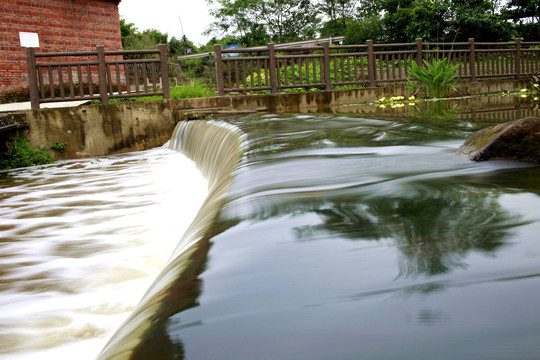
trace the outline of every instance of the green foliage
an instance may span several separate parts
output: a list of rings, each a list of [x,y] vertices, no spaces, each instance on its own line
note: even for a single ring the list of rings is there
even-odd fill
[[[465,41],[469,38],[474,38],[478,41],[490,41],[509,40],[517,35],[513,24],[509,23],[499,9],[499,2],[495,0],[476,0],[472,1],[458,0],[443,0],[439,1],[425,0],[379,0],[374,2],[362,2],[360,8],[360,20],[373,15],[381,16],[381,20],[384,26],[384,42],[412,42],[416,38],[422,38],[429,41]]]
[[[320,37],[324,38],[344,35],[347,29],[347,23],[339,20],[334,19],[324,22],[324,23],[320,29]]]
[[[137,29],[133,23],[127,23],[125,19],[120,20],[121,33],[123,49],[126,50],[133,50],[156,49],[161,44],[167,44],[168,50],[172,55],[185,55],[189,49],[192,52],[197,52],[198,50],[196,46],[188,39],[184,35],[182,39],[177,39],[173,36],[168,42],[168,34],[155,29],[148,29],[141,32]]]
[[[171,89],[171,98],[176,99],[188,98],[205,97],[212,97],[217,95],[214,90],[205,85],[195,80],[193,84],[187,84],[176,87]]]
[[[204,84],[197,80],[194,80],[193,83],[186,84],[175,87],[171,87],[170,91],[171,99],[195,98],[198,97],[211,97],[216,96],[215,90],[207,85]],[[116,104],[126,102],[133,102],[156,101],[160,101],[164,98],[161,96],[142,96],[144,97],[123,98],[109,99],[109,104]],[[91,103],[94,104],[100,104],[100,100],[92,100]]]
[[[372,40],[376,43],[381,43],[385,41],[384,32],[384,25],[381,18],[378,14],[374,14],[365,17],[360,20],[352,20],[348,21],[346,29],[343,35],[345,36],[344,43],[347,44],[364,44],[368,40]]]
[[[516,29],[519,35],[527,41],[540,41],[540,0],[509,0],[504,8],[502,12],[504,16],[512,20],[516,26]]]
[[[64,152],[65,148],[67,147],[67,143],[63,143],[56,141],[50,146],[51,151],[52,150],[56,150],[60,152]]]
[[[47,152],[42,149],[34,149],[21,134],[8,148],[7,152],[0,155],[0,170],[7,170],[17,168],[53,163],[54,161]]]
[[[451,91],[455,91],[458,81],[456,72],[458,65],[449,65],[447,57],[440,60],[433,60],[432,62],[424,61],[423,66],[418,66],[415,61],[411,63],[410,74],[413,80],[409,79],[407,87],[420,97],[425,99],[440,98],[450,95]]]
[[[225,34],[239,38],[243,46],[258,45],[269,40],[280,43],[311,38],[315,37],[320,22],[318,9],[310,0],[206,0],[212,7],[211,13],[217,20],[211,24],[206,33]],[[255,44],[252,43],[255,38]]]

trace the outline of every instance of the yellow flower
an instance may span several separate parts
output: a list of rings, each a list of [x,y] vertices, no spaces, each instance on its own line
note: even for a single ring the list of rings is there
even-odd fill
[[[539,98],[538,97],[534,97],[533,101],[534,99],[534,101],[538,101]]]
[[[383,97],[378,100],[378,101],[382,102],[386,100],[386,99],[387,98]]]
[[[536,83],[532,85],[535,87],[538,88],[540,85]]]
[[[522,98],[525,98],[529,96],[526,94],[521,95]]]
[[[407,99],[410,100],[415,100],[415,96],[413,96],[415,95],[411,96]]]
[[[380,105],[379,106],[379,107],[384,109],[385,107],[386,109],[386,105],[382,104]]]
[[[521,92],[526,92],[529,90],[527,89],[521,89]]]
[[[409,103],[409,106],[415,106],[415,103]]]

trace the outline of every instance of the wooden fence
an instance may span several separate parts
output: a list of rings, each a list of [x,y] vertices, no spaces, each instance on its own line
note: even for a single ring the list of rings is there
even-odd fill
[[[32,109],[38,109],[41,103],[65,101],[90,100],[99,99],[102,104],[108,103],[108,99],[160,95],[166,99],[170,98],[166,45],[159,45],[158,50],[105,51],[104,46],[97,46],[96,51],[80,52],[46,53],[36,54],[33,48],[27,48],[28,76],[30,96]],[[39,62],[40,59],[48,59],[50,62]],[[71,61],[65,59],[76,59]]]
[[[290,47],[281,47],[277,50],[273,43],[263,47],[244,49],[222,49],[220,45],[215,45],[217,84],[218,95],[223,96],[227,92],[236,92],[268,90],[272,93],[277,93],[279,89],[298,88],[322,88],[329,91],[334,86],[349,85],[360,85],[373,87],[406,82],[409,75],[411,63],[415,62],[420,65],[425,61],[447,57],[451,64],[458,64],[457,75],[461,80],[476,81],[497,78],[511,78],[520,79],[528,75],[540,72],[540,42],[523,42],[518,39],[511,42],[476,42],[470,38],[468,42],[450,43],[429,43],[417,38],[415,43],[383,44],[375,44],[369,39],[365,45],[330,46],[327,42],[320,46]]]

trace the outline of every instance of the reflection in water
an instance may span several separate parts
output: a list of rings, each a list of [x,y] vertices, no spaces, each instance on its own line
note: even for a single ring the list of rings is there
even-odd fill
[[[511,228],[526,224],[517,216],[513,216],[502,208],[498,201],[498,194],[485,193],[473,187],[466,187],[457,191],[447,184],[448,191],[443,190],[445,183],[435,189],[422,189],[423,194],[411,192],[407,198],[391,198],[377,197],[358,200],[354,203],[340,201],[327,204],[313,211],[323,219],[321,224],[296,228],[299,238],[303,240],[313,236],[320,237],[319,232],[338,233],[340,237],[355,240],[369,240],[394,239],[395,244],[405,257],[400,264],[400,275],[413,276],[442,274],[459,267],[468,267],[462,260],[470,250],[478,250],[488,253],[496,250],[503,245]]]

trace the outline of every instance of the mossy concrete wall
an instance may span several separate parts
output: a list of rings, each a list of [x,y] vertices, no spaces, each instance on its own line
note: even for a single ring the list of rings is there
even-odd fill
[[[66,159],[96,156],[122,152],[142,150],[163,145],[169,139],[176,124],[180,121],[192,118],[197,118],[198,114],[258,111],[281,113],[332,112],[359,112],[347,110],[347,106],[376,100],[382,97],[409,96],[411,91],[403,87],[383,87],[362,89],[305,92],[299,93],[249,95],[142,102],[127,102],[118,104],[81,106],[80,107],[28,110],[17,114],[18,118],[29,124],[27,137],[30,143],[37,147],[48,147],[56,141],[68,144],[63,154],[54,150],[51,155],[57,159]],[[459,95],[468,95],[519,90],[525,84],[515,81],[488,81],[473,83],[465,83],[461,85]]]

